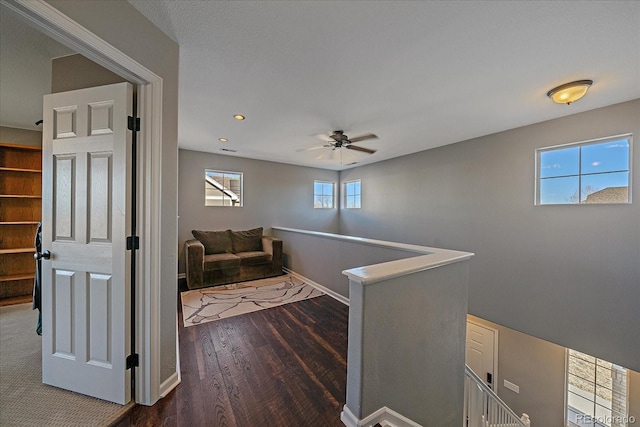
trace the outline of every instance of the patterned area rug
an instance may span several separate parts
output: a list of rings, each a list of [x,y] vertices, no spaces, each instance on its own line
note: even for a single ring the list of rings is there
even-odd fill
[[[272,278],[234,284],[192,290],[181,293],[184,326],[187,327],[242,314],[282,305],[323,295],[325,294],[301,280],[290,275],[285,275]]]

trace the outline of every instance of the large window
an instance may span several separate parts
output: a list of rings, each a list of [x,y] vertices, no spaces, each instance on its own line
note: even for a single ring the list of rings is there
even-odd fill
[[[344,187],[344,207],[348,209],[357,208],[361,208],[361,182],[362,181],[358,180],[351,181],[345,182]]]
[[[334,207],[334,188],[335,186],[333,182],[319,181],[315,180],[314,183],[314,208],[325,208],[329,209]]]
[[[555,147],[551,147],[537,150],[537,191],[536,200],[537,204],[557,204],[630,203],[631,154],[631,134],[617,137]]]
[[[205,206],[217,206],[242,207],[243,174],[239,172],[232,172],[213,170],[205,170]]]
[[[598,427],[626,427],[636,421],[627,414],[627,370],[617,365],[577,351],[569,349],[567,353],[567,427],[581,426]]]

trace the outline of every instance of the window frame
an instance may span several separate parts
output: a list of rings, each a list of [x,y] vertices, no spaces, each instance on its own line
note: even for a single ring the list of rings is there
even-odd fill
[[[534,206],[594,205],[627,205],[632,204],[633,160],[633,133],[626,133],[618,135],[558,145],[539,148],[535,149],[535,179],[534,202]],[[581,157],[578,159],[578,173],[565,176],[568,177],[578,177],[578,203],[541,203],[541,180],[551,178],[563,178],[561,177],[553,177],[541,178],[541,154],[544,153],[574,147],[581,149],[586,146],[602,144],[626,139],[629,145],[628,152],[628,169],[617,171],[609,171],[597,173],[582,173]],[[580,200],[582,188],[582,178],[606,173],[620,173],[623,172],[628,172],[628,197],[626,202],[586,203]]]
[[[343,207],[346,209],[362,209],[362,186],[361,179],[354,179],[356,180],[351,180],[343,182],[343,189],[344,193],[343,202]],[[360,183],[359,192],[354,193],[352,197],[357,197],[357,206],[349,206],[347,201],[349,197],[348,190],[348,185],[356,183]]]
[[[320,180],[314,180],[313,193],[313,209],[334,209],[336,206],[336,183],[332,181]],[[320,194],[316,194],[316,184],[324,184],[331,184],[331,206],[316,206],[316,197],[326,197],[327,195],[323,192]]]
[[[244,206],[244,173],[236,171],[229,171],[214,169],[205,168],[205,207],[212,207],[235,208],[240,208]],[[239,200],[239,204],[235,204],[225,205],[226,204],[218,205],[207,205],[206,188],[206,180],[208,172],[212,172],[221,174],[226,175],[239,175],[240,179],[240,193],[238,196]],[[230,188],[228,192],[232,192]]]
[[[592,401],[583,396],[584,399],[589,401],[593,404],[595,413],[596,406],[603,406],[597,403],[598,396],[595,388],[599,386],[597,377],[598,367],[598,361],[609,363],[616,366],[625,372],[625,384],[626,388],[625,393],[625,407],[626,413],[621,416],[611,414],[611,420],[615,417],[620,417],[624,426],[628,426],[633,416],[629,416],[629,369],[623,367],[588,354],[573,350],[579,353],[595,358],[594,367],[594,373],[593,380],[594,390],[593,395],[594,399]],[[570,358],[581,359],[580,357],[572,356],[570,353],[573,349],[565,348],[565,377],[564,400],[564,417],[566,425],[577,425],[569,420],[569,393],[577,394],[570,390],[570,374],[589,382],[592,378],[586,378],[570,373]],[[581,420],[587,424],[580,424],[585,426],[602,427],[606,427],[607,424],[599,422],[602,420],[596,415],[592,416],[588,414],[582,414],[590,419],[592,424],[588,424],[589,421]],[[592,362],[585,361],[587,364]],[[574,409],[579,411],[578,407]]]

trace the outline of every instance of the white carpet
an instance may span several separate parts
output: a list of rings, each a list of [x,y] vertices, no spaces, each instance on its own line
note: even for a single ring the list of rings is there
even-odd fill
[[[35,333],[38,312],[31,309],[31,303],[0,307],[0,427],[15,426],[32,426],[36,427],[47,426],[108,426],[132,408],[133,402],[124,406],[42,384],[41,353],[41,337]]]
[[[234,284],[192,290],[181,293],[183,309],[183,321],[185,327],[196,325],[224,318],[278,306],[323,295],[325,294],[301,280],[289,275],[285,275],[272,278]]]

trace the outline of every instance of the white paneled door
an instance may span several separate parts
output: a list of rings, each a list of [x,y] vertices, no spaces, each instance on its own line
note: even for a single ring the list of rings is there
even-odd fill
[[[44,383],[121,404],[130,401],[130,370],[125,369],[130,347],[130,311],[129,266],[126,243],[130,213],[129,190],[131,132],[127,130],[127,118],[132,112],[132,87],[128,82],[44,96],[43,156],[42,249],[50,251],[50,259],[42,259],[42,311],[43,315],[42,370]]]
[[[466,335],[466,364],[491,388],[497,392],[497,388],[493,387],[496,381],[495,374],[495,358],[497,358],[495,351],[497,339],[497,330],[491,329],[475,323],[468,321]]]

